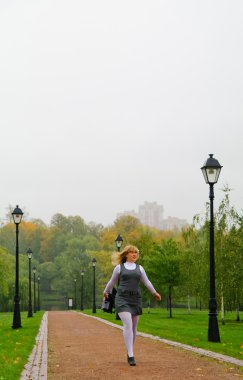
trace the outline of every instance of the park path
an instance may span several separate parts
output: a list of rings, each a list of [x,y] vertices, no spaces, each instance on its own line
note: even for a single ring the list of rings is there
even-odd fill
[[[236,367],[177,348],[143,337],[137,337],[135,348],[136,367],[130,367],[126,361],[126,352],[123,340],[122,331],[82,314],[69,311],[54,311],[48,313],[48,380],[92,380],[96,379],[109,380],[172,380],[203,379],[207,380],[238,379],[243,379],[243,373],[238,371]]]

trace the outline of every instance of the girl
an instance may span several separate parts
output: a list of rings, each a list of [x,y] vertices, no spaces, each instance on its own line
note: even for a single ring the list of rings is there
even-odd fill
[[[115,300],[115,306],[118,314],[123,323],[123,334],[127,351],[127,356],[128,362],[131,366],[135,366],[136,364],[133,351],[139,317],[142,313],[142,308],[141,295],[139,287],[140,280],[144,284],[153,295],[157,301],[161,301],[161,296],[154,288],[147,276],[144,269],[141,265],[137,265],[136,262],[139,257],[139,251],[137,247],[129,245],[122,250],[124,251],[118,253],[118,265],[115,267],[111,278],[107,284],[104,291],[104,297],[108,298],[109,293],[111,293],[115,284],[119,279],[119,283]]]

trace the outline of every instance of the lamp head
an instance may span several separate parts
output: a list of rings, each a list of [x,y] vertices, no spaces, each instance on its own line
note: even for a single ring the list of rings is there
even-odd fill
[[[93,258],[92,261],[93,268],[94,267],[96,266],[96,262],[97,262],[95,258]]]
[[[217,183],[222,166],[219,163],[217,159],[213,158],[213,154],[209,154],[209,157],[205,162],[201,169],[203,173],[205,181],[208,184],[213,184]]]
[[[32,254],[33,254],[32,250],[29,248],[26,253],[27,253],[28,258],[31,259],[32,258]]]
[[[22,219],[23,213],[21,209],[20,209],[18,205],[17,205],[13,212],[12,213],[13,219],[15,224],[20,224]]]
[[[115,240],[117,248],[120,249],[123,243],[123,239],[119,233],[117,237]]]

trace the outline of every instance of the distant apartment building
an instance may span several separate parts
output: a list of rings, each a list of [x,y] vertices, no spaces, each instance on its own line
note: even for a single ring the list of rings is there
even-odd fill
[[[158,205],[157,202],[144,202],[144,204],[139,206],[138,215],[138,217],[142,224],[160,229],[162,229],[163,218],[163,214],[164,210],[162,205]]]
[[[179,230],[188,225],[188,223],[186,219],[180,219],[176,217],[171,217],[170,215],[167,219],[163,220],[162,226],[162,230],[174,230],[179,229]]]
[[[143,205],[140,205],[137,212],[133,210],[129,211],[125,211],[117,214],[117,218],[118,217],[129,215],[138,218],[141,223],[145,225],[163,230],[169,230],[180,229],[188,224],[185,219],[180,219],[176,217],[171,217],[171,216],[166,219],[163,218],[164,213],[164,209],[162,205],[158,205],[157,202],[149,202],[145,201]]]
[[[117,218],[119,218],[123,216],[132,216],[139,219],[138,213],[137,213],[133,210],[129,210],[131,211],[126,211],[119,213],[117,213]]]

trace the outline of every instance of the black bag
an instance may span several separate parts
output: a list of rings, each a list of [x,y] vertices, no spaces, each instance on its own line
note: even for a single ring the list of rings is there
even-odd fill
[[[113,309],[115,305],[115,296],[117,292],[115,288],[113,288],[112,293],[109,294],[108,299],[104,299],[102,303],[101,308],[104,312],[112,313]]]
[[[104,299],[102,303],[101,308],[104,312],[112,313],[112,307],[110,301],[108,299]]]

